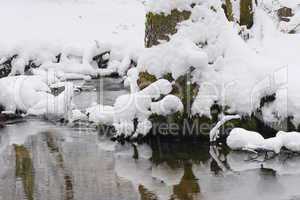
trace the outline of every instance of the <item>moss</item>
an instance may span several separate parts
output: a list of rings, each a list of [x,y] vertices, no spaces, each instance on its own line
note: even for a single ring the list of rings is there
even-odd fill
[[[158,79],[153,75],[152,75],[147,72],[140,72],[139,74],[138,85],[140,89],[143,89],[150,85],[150,84],[155,82]]]
[[[198,85],[194,83],[193,85],[191,82],[191,77],[190,73],[186,73],[188,74],[181,76],[177,79],[175,80],[175,84],[173,87],[172,94],[180,98],[184,106],[184,112],[186,115],[186,117],[189,117],[191,113],[191,107],[198,93]]]
[[[33,166],[32,159],[31,159],[29,151],[23,146],[21,145],[14,145],[16,158],[16,169],[15,173],[16,177],[21,178],[23,185],[24,192],[28,200],[33,200],[34,198],[34,179]]]
[[[240,25],[244,25],[248,27],[246,28],[251,28],[253,25],[253,16],[254,18],[253,7],[252,0],[240,0]]]
[[[164,75],[163,78],[171,82],[174,81],[174,78],[173,78],[171,73],[168,73]]]
[[[169,35],[173,35],[177,32],[176,25],[180,22],[186,20],[190,17],[191,13],[190,11],[179,11],[176,9],[171,11],[171,14],[168,15],[151,13],[151,12],[146,15],[146,25],[145,42],[145,46],[148,47],[154,46],[159,44],[159,40],[164,40],[169,41]]]

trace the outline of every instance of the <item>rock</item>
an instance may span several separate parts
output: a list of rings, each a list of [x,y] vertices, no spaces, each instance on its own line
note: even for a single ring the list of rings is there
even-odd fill
[[[290,20],[290,16],[291,18],[294,14],[293,15],[293,10],[291,8],[285,7],[280,8],[277,12],[277,15],[281,22],[282,21],[289,22]]]

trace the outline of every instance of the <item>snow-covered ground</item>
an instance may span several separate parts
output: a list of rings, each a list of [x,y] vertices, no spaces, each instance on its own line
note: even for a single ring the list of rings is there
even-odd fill
[[[221,6],[221,0],[176,0],[172,1],[136,0],[51,0],[0,0],[1,35],[0,40],[0,64],[13,56],[17,55],[12,62],[12,72],[10,76],[24,73],[25,65],[32,61],[41,68],[30,71],[35,75],[41,77],[54,77],[56,82],[74,78],[89,79],[98,75],[107,75],[116,72],[125,78],[125,84],[131,88],[131,94],[118,97],[114,107],[105,107],[105,105],[92,106],[88,111],[92,121],[114,124],[118,132],[128,135],[133,132],[133,120],[137,119],[142,127],[137,127],[138,133],[145,134],[151,128],[148,119],[151,113],[166,115],[173,111],[182,111],[182,106],[174,96],[167,96],[162,101],[157,102],[156,94],[168,95],[172,89],[167,92],[155,91],[149,87],[144,90],[140,91],[137,85],[138,73],[146,71],[159,79],[169,72],[175,79],[187,73],[193,67],[190,83],[196,83],[199,87],[198,95],[192,106],[192,114],[210,117],[210,109],[214,102],[227,108],[226,113],[245,115],[250,115],[258,109],[262,111],[263,119],[268,122],[280,121],[292,116],[294,125],[300,124],[299,69],[300,33],[288,34],[285,30],[299,23],[300,3],[282,0],[275,2],[269,0],[265,1],[260,0],[254,11],[254,26],[245,32],[237,23],[228,21]],[[191,10],[191,18],[179,24],[177,33],[171,37],[170,41],[151,48],[144,48],[145,17],[146,11],[163,12],[167,14],[174,8]],[[290,6],[295,14],[290,23],[284,22],[279,22],[274,13],[282,6]],[[108,61],[108,69],[99,69],[93,58],[100,55]],[[40,110],[50,106],[44,105],[55,101],[42,99],[31,113],[46,113]],[[276,100],[266,104],[261,108],[260,102],[263,97],[276,94]],[[28,112],[29,108],[34,108],[31,101],[29,107],[15,106],[11,110],[19,109]],[[10,95],[2,95],[1,102],[7,102],[7,96],[14,94],[6,92]],[[9,92],[9,88],[2,79],[4,89]],[[39,88],[31,87],[32,91],[40,93]],[[143,100],[135,101],[142,94]],[[43,81],[49,87],[53,83]],[[241,32],[250,38],[241,37]],[[132,65],[132,61],[137,64],[136,68]],[[19,104],[16,100],[9,103]],[[59,54],[61,59],[56,61]],[[238,10],[236,5],[234,12]],[[190,5],[196,3],[195,7]]]
[[[29,48],[36,45],[39,46],[44,44],[64,46],[78,46],[82,48],[88,46],[96,40],[103,42],[128,45],[134,47],[143,47],[144,31],[145,13],[143,4],[138,0],[0,0],[1,35],[0,40],[1,45],[5,44],[10,48],[16,48],[24,45],[24,48]]]

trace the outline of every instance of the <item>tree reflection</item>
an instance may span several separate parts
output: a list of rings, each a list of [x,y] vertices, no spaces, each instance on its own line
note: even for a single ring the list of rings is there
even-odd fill
[[[158,198],[154,193],[150,191],[146,188],[144,187],[146,186],[141,185],[140,184],[138,188],[141,198],[141,200],[158,200]]]
[[[211,171],[216,175],[218,175],[222,172],[231,171],[231,169],[227,161],[227,159],[226,157],[228,153],[225,148],[221,148],[222,151],[219,150],[217,146],[213,145],[215,146],[210,146],[210,148],[209,153],[212,158],[212,160],[210,166]]]
[[[186,162],[184,165],[184,174],[179,184],[174,186],[173,189],[173,194],[171,198],[171,200],[177,199],[182,200],[191,200],[195,199],[196,195],[200,193],[200,187],[198,181],[198,180],[194,174],[192,167],[192,165],[190,162]]]

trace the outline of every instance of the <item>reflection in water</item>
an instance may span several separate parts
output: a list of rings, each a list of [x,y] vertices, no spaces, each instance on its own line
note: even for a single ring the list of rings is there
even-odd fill
[[[248,199],[258,199],[262,197],[267,200],[276,198],[289,199],[291,194],[300,196],[297,185],[300,179],[299,173],[292,175],[282,175],[282,173],[299,166],[299,158],[291,159],[282,164],[276,159],[264,163],[246,162],[247,154],[238,152],[229,152],[219,147],[210,147],[200,142],[192,141],[178,142],[174,141],[170,142],[165,141],[160,138],[156,138],[146,144],[134,145],[126,143],[122,145],[101,137],[95,132],[81,132],[76,129],[58,127],[44,122],[32,122],[12,125],[0,131],[1,142],[0,163],[0,200],[24,199],[33,200],[45,199],[54,200],[139,200],[196,200],[211,199],[215,200]],[[29,137],[18,140],[16,132],[23,133]],[[25,132],[31,130],[36,129],[35,133],[29,134]],[[9,137],[12,132],[13,137]]]
[[[207,162],[210,158],[209,152],[209,145],[204,144],[200,141],[187,141],[183,142],[179,141],[170,141],[164,140],[159,137],[155,137],[148,142],[151,147],[153,151],[152,157],[151,159],[153,163],[158,165],[163,163],[167,163],[171,168],[179,168],[183,166],[186,161],[192,160],[194,164],[199,164]]]
[[[241,152],[231,152],[223,147],[210,147],[198,140],[189,141],[183,140],[166,140],[162,137],[154,137],[145,144],[119,144],[99,135],[91,129],[82,129],[59,126],[35,119],[26,119],[19,123],[11,123],[5,128],[0,130],[0,200],[87,200],[217,200],[230,200],[241,199],[245,200],[260,199],[268,200],[279,199],[297,199],[300,195],[298,184],[300,180],[300,158],[293,156],[283,160],[279,157],[263,162],[246,162],[248,154]],[[75,97],[75,100],[85,107],[90,103],[97,100],[94,90],[96,88],[92,80],[83,86],[83,93]],[[120,94],[120,84],[110,79],[104,83],[104,89],[110,90],[102,92],[104,104],[111,104],[113,99]],[[126,91],[122,89],[121,93]]]
[[[211,171],[214,172],[215,175],[219,175],[223,172],[229,171],[231,170],[229,164],[228,166],[227,157],[228,151],[226,151],[226,147],[221,148],[216,146],[210,146],[209,153],[212,158],[212,160],[210,166]]]
[[[171,199],[186,200],[191,200],[195,199],[197,194],[200,193],[200,187],[198,183],[198,179],[196,177],[193,172],[192,165],[192,164],[188,162],[184,164],[184,174],[179,184],[174,186],[173,188],[174,192],[174,194]]]
[[[147,189],[142,185],[139,185],[138,189],[140,194],[141,200],[158,200],[158,197],[152,192]]]
[[[61,171],[62,171],[64,182],[64,190],[63,197],[64,195],[64,200],[72,200],[73,198],[73,187],[72,178],[66,170],[64,165],[64,161],[62,153],[58,145],[58,140],[56,136],[52,132],[48,131],[49,132],[45,132],[41,133],[45,138],[50,154],[54,156],[52,157],[55,157],[56,164]]]
[[[23,186],[23,190],[27,199],[29,200],[33,200],[34,184],[34,176],[32,159],[31,159],[29,151],[23,146],[21,145],[14,145],[16,161],[15,172],[16,178],[20,178]]]

